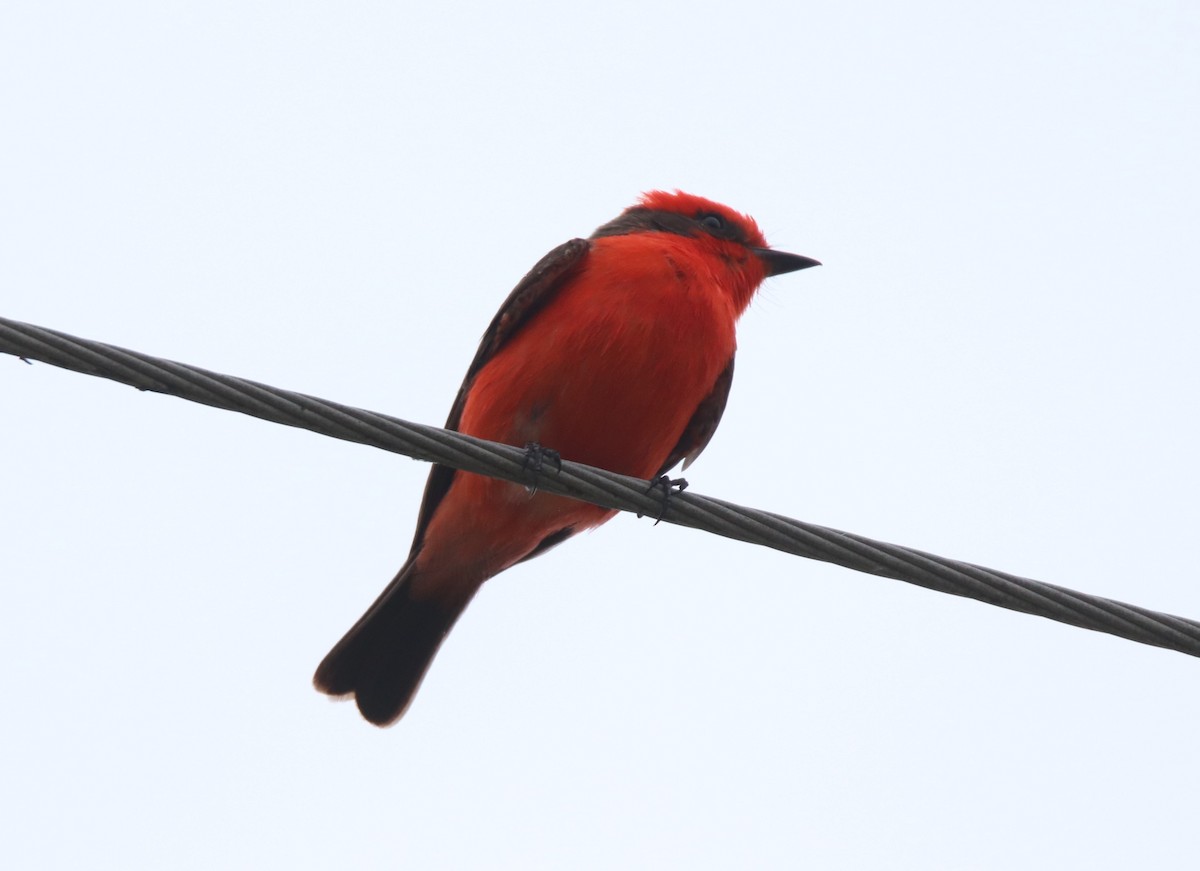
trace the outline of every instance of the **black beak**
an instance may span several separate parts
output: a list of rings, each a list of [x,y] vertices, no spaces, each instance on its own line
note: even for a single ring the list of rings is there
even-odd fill
[[[773,276],[821,265],[820,261],[805,256],[778,251],[767,248],[751,248],[750,250],[757,256],[764,265],[767,276]]]

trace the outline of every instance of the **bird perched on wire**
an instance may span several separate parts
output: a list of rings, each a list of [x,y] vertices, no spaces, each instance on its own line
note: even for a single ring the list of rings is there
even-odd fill
[[[547,253],[511,292],[487,329],[450,412],[446,428],[535,451],[641,478],[658,478],[681,462],[686,469],[709,443],[723,412],[733,376],[736,322],[765,278],[820,264],[811,258],[770,249],[753,219],[718,203],[685,193],[653,191],[585,239],[573,239]],[[318,691],[335,696],[354,696],[363,717],[378,725],[390,725],[406,711],[444,638],[485,581],[519,562],[538,556],[580,531],[603,524],[617,512],[511,483],[435,465],[428,478],[409,557],[384,592],[321,662],[313,679]]]

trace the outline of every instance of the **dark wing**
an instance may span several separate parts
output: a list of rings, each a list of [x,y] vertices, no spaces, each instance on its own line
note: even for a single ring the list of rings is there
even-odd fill
[[[445,428],[457,432],[468,392],[475,376],[503,345],[507,343],[528,320],[547,303],[580,267],[592,245],[585,239],[574,239],[557,247],[544,256],[516,286],[503,303],[485,332],[451,409]],[[433,513],[450,487],[457,469],[434,464],[425,489],[411,552],[415,553],[422,541],[424,532]]]
[[[709,395],[700,403],[672,452],[658,472],[657,476],[664,475],[681,460],[684,460],[683,470],[687,468],[700,454],[708,444],[716,430],[725,409],[732,382],[734,367],[734,359],[732,355],[727,366],[718,377]]]

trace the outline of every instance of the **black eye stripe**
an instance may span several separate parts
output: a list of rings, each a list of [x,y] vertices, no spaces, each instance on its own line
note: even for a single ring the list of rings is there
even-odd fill
[[[702,232],[715,238],[728,240],[748,245],[747,237],[744,229],[739,223],[735,222],[720,214],[709,212],[696,213],[694,219]]]
[[[682,236],[693,237],[703,235],[749,245],[745,229],[738,223],[733,222],[721,215],[710,212],[702,212],[690,215],[667,211],[635,208],[629,210],[596,230],[590,238],[595,238],[649,231],[674,233]]]

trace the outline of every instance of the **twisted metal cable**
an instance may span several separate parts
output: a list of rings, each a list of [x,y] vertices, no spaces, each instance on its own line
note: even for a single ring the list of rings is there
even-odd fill
[[[0,352],[122,382],[142,390],[157,392],[484,475],[493,476],[614,509],[662,516],[661,520],[951,594],[1200,657],[1200,622],[1052,585],[687,492],[672,494],[664,510],[662,497],[647,491],[648,482],[565,460],[560,470],[531,477],[523,450],[194,367],[0,317]]]

